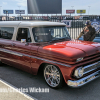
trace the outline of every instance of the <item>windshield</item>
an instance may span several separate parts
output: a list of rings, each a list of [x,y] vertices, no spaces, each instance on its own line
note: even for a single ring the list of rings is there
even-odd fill
[[[64,26],[53,26],[49,27],[37,27],[32,29],[33,34],[35,42],[48,42],[56,40],[65,39],[71,39],[68,32],[66,27]]]

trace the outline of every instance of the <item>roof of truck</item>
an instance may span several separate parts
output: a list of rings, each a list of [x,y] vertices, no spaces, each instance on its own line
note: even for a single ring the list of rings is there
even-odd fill
[[[1,21],[0,24],[0,26],[19,26],[17,25],[22,26],[28,26],[26,27],[30,26],[34,26],[32,27],[37,26],[65,26],[65,24],[60,22],[56,22],[44,21]]]

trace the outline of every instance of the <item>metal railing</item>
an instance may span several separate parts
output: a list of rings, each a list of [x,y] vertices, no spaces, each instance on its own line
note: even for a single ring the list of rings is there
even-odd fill
[[[64,17],[64,18],[60,16],[58,18],[57,16],[53,17],[45,16],[47,17],[30,17],[30,19],[26,19],[23,17],[19,17],[12,19],[8,18],[7,21],[20,21],[18,20],[25,21],[36,21],[36,20],[40,21],[38,20],[42,21],[40,20],[45,21],[57,22],[61,22],[65,23],[70,35],[72,39],[76,39],[82,30],[85,26],[86,21],[89,20],[93,23],[95,24],[92,24],[95,28],[97,32],[96,31],[96,36],[99,37],[100,35],[100,15],[99,17],[95,16],[88,17],[84,17],[80,19],[74,19],[74,17]]]

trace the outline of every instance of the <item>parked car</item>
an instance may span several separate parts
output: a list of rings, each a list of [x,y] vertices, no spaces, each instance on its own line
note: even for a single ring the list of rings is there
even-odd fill
[[[60,88],[62,85],[64,80],[68,86],[73,87],[79,87],[95,79],[100,76],[100,44],[95,42],[89,42],[77,40],[71,40],[65,24],[63,23],[52,22],[42,21],[7,21],[3,22],[0,22],[0,61],[9,65],[20,69],[35,75],[38,73],[40,69],[43,70],[43,76],[45,81],[50,87],[55,88]]]

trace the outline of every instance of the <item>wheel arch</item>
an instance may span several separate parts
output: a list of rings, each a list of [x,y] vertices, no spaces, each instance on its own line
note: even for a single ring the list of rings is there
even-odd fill
[[[61,69],[60,68],[60,67],[54,64],[43,62],[45,63],[43,63],[39,66],[37,74],[40,74],[38,73],[43,72],[44,67],[49,64],[52,65],[57,66],[59,69],[63,77],[64,80],[64,76]]]
[[[45,66],[49,64],[52,65],[57,66],[59,69],[63,77],[64,82],[67,83],[67,81],[70,77],[70,75],[69,77],[70,73],[67,74],[69,75],[65,74],[65,73],[69,72],[71,69],[69,67],[63,66],[61,64],[61,66],[57,64],[50,63],[46,62],[42,62],[38,68],[37,73],[38,74],[42,72],[42,76],[43,74],[43,70]],[[67,67],[67,71],[68,72],[65,72],[66,70],[63,69],[66,69]],[[61,68],[62,67],[64,68]]]

